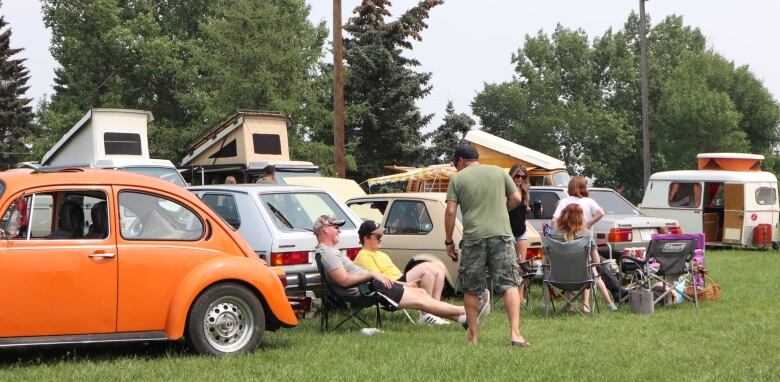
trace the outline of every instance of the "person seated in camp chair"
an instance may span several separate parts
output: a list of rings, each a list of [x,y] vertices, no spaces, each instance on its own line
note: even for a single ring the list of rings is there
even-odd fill
[[[570,203],[561,212],[554,229],[547,235],[558,241],[571,241],[586,237],[590,237],[591,243],[590,262],[594,264],[600,263],[600,259],[597,250],[595,241],[592,238],[591,232],[585,228],[583,208],[578,203]],[[617,309],[603,281],[599,278],[597,285],[609,309],[613,311]],[[586,290],[583,294],[583,304],[586,312],[590,310],[588,303],[590,290]],[[592,271],[597,275],[596,270]]]
[[[332,286],[336,293],[346,296],[360,296],[357,285],[366,282],[371,282],[376,292],[380,297],[380,303],[389,310],[404,309],[408,308],[421,310],[449,320],[456,321],[467,328],[466,316],[464,307],[454,305],[437,300],[428,295],[425,290],[396,282],[379,272],[368,271],[356,265],[341,251],[337,248],[341,227],[345,222],[323,214],[314,221],[313,230],[318,242],[314,251],[320,254],[326,278],[325,282]],[[479,312],[478,319],[483,317],[490,311],[490,298],[489,293],[486,289],[480,296]]]
[[[419,262],[405,273],[401,272],[386,253],[380,251],[384,228],[373,220],[365,220],[359,228],[358,233],[362,248],[355,259],[354,264],[368,271],[380,272],[392,280],[406,286],[420,287],[435,300],[440,300],[444,286],[446,270],[444,264],[439,261],[429,261]],[[419,322],[439,325],[450,323],[430,313],[421,311]]]

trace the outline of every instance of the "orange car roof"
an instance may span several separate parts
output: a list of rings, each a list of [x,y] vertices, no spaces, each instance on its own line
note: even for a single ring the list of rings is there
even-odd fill
[[[12,194],[24,189],[50,185],[104,185],[135,186],[149,188],[178,195],[191,200],[197,200],[196,196],[185,189],[167,181],[155,177],[118,170],[92,169],[75,168],[77,169],[63,169],[51,172],[32,172],[12,171],[0,172],[0,180],[5,184],[5,194]]]

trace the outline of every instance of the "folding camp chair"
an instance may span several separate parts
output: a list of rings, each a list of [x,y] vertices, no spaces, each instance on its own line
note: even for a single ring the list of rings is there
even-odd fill
[[[594,318],[598,308],[598,302],[596,298],[595,288],[597,277],[593,273],[593,267],[600,265],[602,263],[590,264],[591,240],[590,236],[567,242],[559,241],[546,235],[543,242],[546,263],[542,265],[543,276],[545,316],[549,315],[551,306],[554,314],[560,313],[562,311],[556,311],[552,294],[559,291],[567,306],[572,306],[578,312],[585,315],[584,310],[576,305],[576,300],[580,298],[586,290],[590,290],[590,313]],[[565,292],[571,292],[572,296],[567,296]]]
[[[320,323],[320,328],[323,333],[332,330],[336,330],[349,321],[359,327],[368,327],[372,326],[360,314],[363,309],[374,307],[376,313],[375,323],[374,327],[381,328],[381,319],[379,297],[378,295],[357,296],[345,296],[339,295],[328,281],[322,263],[321,256],[318,252],[315,256],[316,262],[324,288],[322,290],[322,305]],[[331,329],[329,326],[329,322],[331,314],[339,311],[347,315]],[[363,292],[367,294],[372,287],[372,283],[364,283],[359,286]]]
[[[696,245],[696,239],[657,239],[650,242],[646,253],[645,274],[648,279],[647,283],[661,282],[663,286],[663,291],[660,296],[656,297],[653,303],[657,304],[668,297],[674,290],[682,290],[682,296],[686,299],[693,301],[698,309],[698,299],[696,288],[692,288],[694,292],[692,296],[685,293],[684,282],[690,282],[692,286],[694,282],[693,256]],[[679,288],[682,284],[683,288]]]

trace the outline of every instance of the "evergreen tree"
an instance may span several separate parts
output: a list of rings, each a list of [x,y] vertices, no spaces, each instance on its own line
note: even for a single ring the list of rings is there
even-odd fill
[[[446,163],[451,159],[451,155],[454,149],[457,145],[462,143],[467,132],[475,125],[475,121],[468,115],[464,113],[456,114],[453,102],[449,101],[446,107],[443,122],[435,131],[428,135],[431,141],[430,154],[430,161],[434,163]]]
[[[348,152],[353,154],[358,164],[358,173],[351,176],[361,179],[379,175],[384,165],[394,164],[419,165],[424,158],[422,129],[433,116],[421,114],[415,102],[429,94],[431,87],[429,83],[431,73],[421,73],[414,70],[421,63],[402,55],[403,51],[412,48],[412,40],[421,40],[420,34],[425,28],[430,9],[443,2],[436,0],[425,0],[408,10],[395,21],[386,22],[385,18],[390,16],[390,0],[364,0],[354,11],[356,15],[349,20],[345,27],[350,36],[344,40],[344,55],[347,66],[345,73],[345,95],[346,111],[345,134]]]
[[[23,140],[28,133],[33,117],[32,108],[29,104],[31,100],[24,97],[28,88],[27,83],[30,77],[28,71],[24,65],[24,59],[12,59],[12,57],[24,49],[10,47],[10,41],[12,34],[11,28],[4,29],[8,24],[0,14],[0,161],[4,164],[3,168],[13,165],[26,157],[29,150],[24,144]]]

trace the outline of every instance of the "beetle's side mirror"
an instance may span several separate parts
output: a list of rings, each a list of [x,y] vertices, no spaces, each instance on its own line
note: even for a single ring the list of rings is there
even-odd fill
[[[544,217],[544,213],[543,206],[541,200],[534,200],[531,204],[531,206],[533,213],[534,218],[539,219],[545,218]]]
[[[4,229],[0,229],[0,240],[7,240],[8,238]]]

